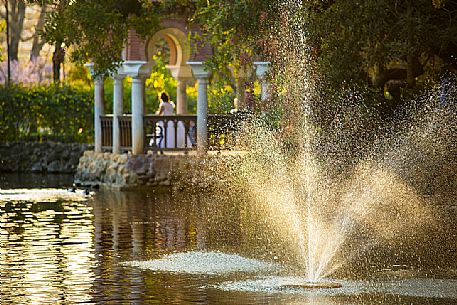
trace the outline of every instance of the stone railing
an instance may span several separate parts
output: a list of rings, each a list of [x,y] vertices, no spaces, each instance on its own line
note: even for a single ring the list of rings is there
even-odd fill
[[[197,119],[196,115],[177,115],[169,116],[147,115],[143,117],[144,133],[145,137],[144,142],[144,151],[184,151],[194,149],[197,142],[196,133],[196,123]],[[234,145],[236,141],[236,132],[239,128],[241,121],[241,117],[234,115],[209,115],[208,120],[208,144],[209,150],[224,150],[231,149]],[[130,115],[123,115],[118,117],[119,121],[120,137],[120,146],[122,151],[130,151],[132,144],[132,138],[131,126],[132,120]],[[113,115],[101,116],[102,138],[102,146],[105,151],[111,151],[113,143]]]

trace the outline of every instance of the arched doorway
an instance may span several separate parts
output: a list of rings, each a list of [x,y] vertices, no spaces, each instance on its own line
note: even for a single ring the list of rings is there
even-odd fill
[[[191,68],[187,63],[189,61],[191,54],[190,47],[187,35],[184,32],[177,28],[165,28],[155,33],[146,43],[146,59],[154,66],[153,56],[159,52],[160,44],[161,41],[165,41],[168,47],[169,58],[167,67],[170,71],[173,77],[177,81],[176,102],[176,114],[187,114],[187,97],[186,90],[188,81],[193,78]]]

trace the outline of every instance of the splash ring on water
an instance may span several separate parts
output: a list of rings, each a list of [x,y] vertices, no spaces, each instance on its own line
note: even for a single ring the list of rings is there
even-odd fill
[[[330,289],[341,288],[342,286],[343,285],[337,282],[304,282],[302,283],[298,283],[282,285],[283,288],[304,289]]]

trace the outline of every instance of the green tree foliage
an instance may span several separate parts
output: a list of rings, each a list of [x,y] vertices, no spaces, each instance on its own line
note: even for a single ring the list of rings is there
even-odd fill
[[[74,141],[84,143],[89,143],[93,135],[93,93],[89,90],[80,90],[67,86],[31,87],[24,87],[17,85],[0,87],[0,138],[2,142],[14,141],[30,137],[37,137],[50,136],[55,138],[60,141]]]
[[[62,0],[55,2],[58,8],[50,14],[42,33],[47,42],[54,44],[62,42],[67,48],[71,46],[71,59],[76,62],[84,63],[90,60],[94,62],[96,73],[103,74],[116,68],[116,64],[122,61],[121,52],[127,39],[129,29],[135,29],[140,36],[145,37],[157,29],[159,24],[158,9],[160,3],[143,0],[107,0],[93,1],[85,0],[67,1]]]
[[[444,67],[456,73],[457,63],[454,55],[457,48],[457,31],[456,22],[457,2],[452,0],[369,0],[365,1],[349,0],[314,0],[301,2],[301,9],[294,12],[303,23],[318,66],[325,76],[326,84],[335,87],[346,81],[356,82],[382,90],[394,80],[414,88],[418,79],[434,77],[433,73]],[[114,0],[90,1],[86,0],[68,1],[56,1],[64,8],[53,12],[43,31],[48,42],[64,41],[66,46],[73,46],[72,59],[81,62],[93,59],[99,73],[115,68],[115,63],[121,61],[121,51],[126,40],[129,28],[133,28],[144,37],[158,29],[160,16],[177,14],[187,16],[190,22],[196,22],[202,25],[203,37],[193,37],[209,40],[214,49],[214,56],[208,64],[221,74],[228,76],[256,58],[265,59],[278,48],[286,47],[278,44],[274,29],[284,26],[286,22],[281,14],[287,2],[268,0],[175,0],[157,1],[135,0],[124,1]]]
[[[294,18],[295,30],[301,32],[306,38],[310,54],[323,80],[319,83],[328,90],[339,90],[343,87],[347,89],[349,83],[355,86],[370,88],[391,98],[399,99],[404,92],[418,90],[428,83],[438,80],[439,76],[445,69],[457,74],[457,1],[451,0],[368,0],[364,1],[352,0],[313,0],[294,3],[292,8],[292,2],[268,0],[263,1],[249,0],[217,0],[215,1],[198,1],[196,17],[203,24],[207,25],[206,30],[216,48],[215,62],[221,63],[236,62],[236,55],[252,52],[266,59],[274,62],[277,55],[286,56],[287,50],[293,51],[293,45],[298,41],[280,39],[281,29],[291,25],[290,18]]]
[[[413,1],[379,0],[358,1],[352,0],[344,1],[326,1],[306,7],[310,18],[310,34],[319,54],[318,58],[321,69],[327,76],[331,83],[338,84],[344,81],[364,82],[374,87],[382,88],[391,80],[404,81],[410,88],[414,88],[418,77],[434,77],[430,67],[439,63],[444,67],[456,73],[457,63],[455,56],[457,49],[457,1],[443,1],[417,0]]]
[[[422,75],[424,66],[432,61],[432,57],[439,57],[447,68],[456,71],[457,63],[454,55],[457,48],[457,1],[433,0],[400,1],[396,0],[370,0],[364,1],[350,0],[302,1],[300,12],[296,12],[306,29],[309,43],[314,48],[315,54],[321,68],[339,83],[344,80],[367,81],[373,68],[383,72],[394,62],[413,65],[414,76]],[[216,55],[224,58],[225,63],[233,61],[233,54],[240,53],[247,46],[259,53],[265,50],[265,45],[269,45],[269,50],[276,41],[274,29],[285,25],[279,6],[283,5],[282,11],[288,8],[286,3],[270,0],[265,1],[247,0],[221,1],[200,1],[196,15],[211,35],[213,42],[221,52]]]
[[[260,54],[263,46],[263,35],[267,35],[266,30],[270,27],[271,23],[275,18],[273,1],[243,0],[232,0],[204,1],[196,1],[196,9],[191,21],[196,22],[202,25],[203,35],[205,40],[209,40],[214,50],[214,54],[209,63],[214,70],[223,71],[228,75],[231,73],[226,69],[230,67],[237,73],[240,68],[251,63],[255,54]]]

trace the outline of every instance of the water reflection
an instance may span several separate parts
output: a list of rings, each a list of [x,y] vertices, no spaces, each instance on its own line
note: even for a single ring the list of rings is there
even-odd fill
[[[91,208],[81,202],[19,202],[0,202],[0,289],[2,297],[7,303],[18,301],[30,304],[58,303],[64,300],[71,303],[86,302],[91,299],[90,291],[91,283],[95,276],[92,270],[94,256],[92,235],[94,229]]]
[[[193,196],[174,197],[167,193],[100,191],[93,196],[75,200],[62,196],[62,190],[47,190],[48,196],[44,196],[42,191],[35,191],[41,196],[20,197],[2,196],[7,190],[0,190],[0,286],[1,304],[137,303],[181,304],[186,303],[209,304],[338,304],[371,303],[397,304],[406,302],[429,303],[432,298],[408,296],[392,286],[393,293],[373,293],[321,295],[286,293],[280,290],[273,293],[268,290],[225,290],[220,288],[220,283],[256,280],[256,274],[193,274],[147,270],[124,264],[131,261],[155,260],[176,252],[218,251],[270,261],[274,255],[264,245],[269,243],[253,228],[246,225],[251,220],[241,204],[237,205],[234,201],[205,194]],[[449,262],[445,277],[453,277],[454,254],[442,252],[442,259]],[[441,286],[444,291],[455,288],[455,284],[446,288],[449,282]],[[437,298],[437,303],[449,300]],[[399,277],[398,273],[387,278]],[[450,238],[449,242],[456,242],[455,238]]]
[[[95,249],[95,266],[94,271],[97,277],[92,288],[94,292],[94,301],[101,302],[112,300],[153,301],[164,304],[179,304],[190,301],[200,303],[206,303],[207,296],[204,287],[211,281],[207,279],[197,279],[192,276],[172,273],[157,273],[143,271],[137,268],[127,267],[121,263],[127,261],[158,258],[167,253],[201,249],[206,251],[209,228],[208,218],[202,216],[200,209],[204,208],[200,203],[198,198],[188,201],[184,199],[173,198],[167,193],[117,192],[99,192],[95,198],[89,203],[93,210]],[[195,214],[194,206],[200,206]]]

